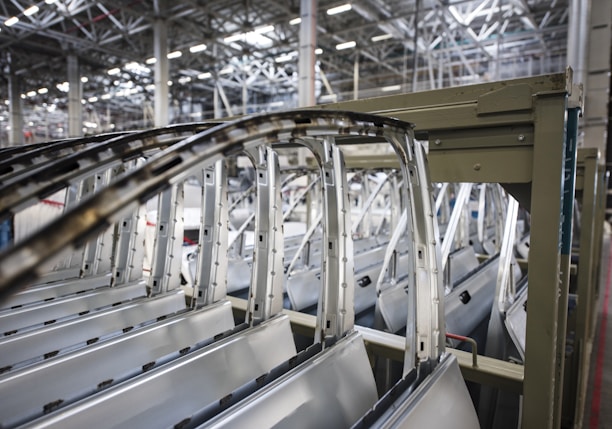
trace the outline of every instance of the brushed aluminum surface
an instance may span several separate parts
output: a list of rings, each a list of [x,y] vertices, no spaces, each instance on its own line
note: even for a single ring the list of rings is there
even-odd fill
[[[296,354],[288,316],[282,315],[268,320],[255,327],[226,338],[106,390],[33,422],[25,427],[83,428],[94,423],[97,427],[116,427],[145,428],[173,426],[203,407],[222,398],[235,389],[268,371]]]
[[[88,292],[20,308],[0,311],[0,333],[4,333],[21,330],[23,328],[29,328],[36,325],[55,323],[57,320],[78,317],[80,313],[87,312],[134,299],[146,296],[146,285],[141,282],[115,288],[101,288]]]
[[[45,408],[51,410],[94,394],[103,388],[143,373],[143,367],[160,359],[180,355],[179,351],[193,346],[233,327],[233,319],[230,302],[224,301],[204,309],[179,315],[109,340],[100,342],[68,354],[0,376],[0,426],[12,426],[43,415]],[[115,402],[112,408],[93,406],[92,411],[105,410],[93,420],[79,420],[75,427],[83,428],[91,424],[113,426],[123,411],[128,412],[140,403],[148,407],[159,401],[165,401],[169,384],[180,390],[182,386],[166,378],[165,386],[157,391],[145,390],[143,398],[135,397]],[[59,409],[60,416],[60,421],[67,415]],[[151,420],[148,427],[160,427]],[[59,425],[67,428],[69,419]],[[198,373],[192,369],[190,374],[193,378]],[[167,403],[174,404],[174,400]]]
[[[375,383],[361,334],[353,332],[310,360],[298,366],[281,377],[227,410],[200,426],[200,428],[266,428],[275,427],[298,428],[337,428],[348,427],[360,418],[377,400]]]
[[[130,329],[144,323],[154,321],[161,316],[167,316],[185,309],[184,293],[180,291],[155,298],[130,302],[119,306],[113,307],[76,318],[42,327],[21,333],[0,338],[0,369],[14,368],[18,362],[22,364],[45,359],[45,355],[50,356],[63,354],[72,349],[83,347],[88,342],[120,334],[124,330]]]

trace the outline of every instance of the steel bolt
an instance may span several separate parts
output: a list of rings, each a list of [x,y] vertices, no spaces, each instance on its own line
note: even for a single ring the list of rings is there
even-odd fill
[[[481,168],[481,164],[479,163],[475,163],[477,164],[474,164],[473,168],[475,171],[479,171]]]
[[[525,141],[525,135],[521,134],[519,134],[517,138],[518,141],[521,142]]]
[[[440,139],[436,139],[434,142],[435,145],[439,145],[441,144],[441,140]]]

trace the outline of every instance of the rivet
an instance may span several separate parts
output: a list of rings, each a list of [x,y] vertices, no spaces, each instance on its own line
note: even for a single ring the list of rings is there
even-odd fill
[[[481,168],[481,164],[479,163],[475,163],[477,164],[474,164],[473,168],[475,171],[479,171]]]

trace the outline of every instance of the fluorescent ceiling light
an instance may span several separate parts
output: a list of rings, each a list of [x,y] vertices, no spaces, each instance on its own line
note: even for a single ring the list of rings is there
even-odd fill
[[[120,68],[116,67],[111,69],[110,69],[106,72],[110,75],[116,75],[120,74],[121,71]]]
[[[33,97],[36,96],[36,91],[30,91],[25,94],[29,97]]]
[[[179,84],[185,84],[191,82],[192,78],[188,76],[180,76],[178,80]]]
[[[174,83],[170,80],[167,82],[168,86],[172,86],[173,84]]]
[[[147,59],[146,58],[145,63],[150,65],[152,64],[155,64],[157,60],[155,57],[151,57]]]
[[[48,4],[52,4],[56,2],[56,0],[45,0],[45,3]]]
[[[32,6],[24,10],[24,12],[23,12],[25,16],[30,16],[38,12],[39,11],[39,7],[35,5]]]
[[[40,94],[44,94],[48,93],[48,89],[45,87],[38,89],[37,93],[38,92]]]
[[[94,103],[98,101],[98,97],[94,96],[93,96],[89,98],[88,97],[88,101],[91,103]]]
[[[111,98],[111,94],[110,93],[106,93],[101,96],[101,99],[105,100],[109,100]]]
[[[81,82],[83,83],[87,83],[89,79],[87,78],[89,77],[84,76],[82,77],[81,78]]]
[[[336,45],[336,50],[342,50],[346,49],[353,48],[356,46],[356,42],[354,41],[351,41],[342,43]]]
[[[64,92],[68,92],[69,90],[69,84],[68,82],[64,82],[56,85],[56,87],[59,91]]]
[[[150,84],[145,87],[145,89],[148,91],[153,91],[155,90],[155,86],[154,84]]]
[[[212,77],[212,74],[209,72],[205,72],[200,74],[196,77],[199,79],[206,79]]]
[[[319,55],[323,53],[323,50],[320,48],[316,48],[314,52],[316,54],[314,55]]]
[[[254,29],[253,31],[258,34],[268,33],[269,32],[273,31],[275,27],[272,25],[266,25]]]
[[[177,50],[178,51],[174,51],[167,54],[167,58],[169,59],[173,59],[178,58],[182,56],[182,52]]]
[[[268,107],[280,107],[284,106],[284,101],[280,100],[282,101],[276,101],[269,103]]]
[[[302,20],[300,16],[289,21],[289,24],[292,25],[296,25],[300,24]]]
[[[15,16],[13,16],[5,21],[4,24],[5,26],[10,27],[19,22],[19,18]]]
[[[279,63],[284,62],[291,61],[296,55],[297,57],[297,53],[296,51],[292,51],[292,52],[287,53],[279,56],[275,58],[275,62]]]
[[[228,66],[219,71],[219,74],[229,74],[233,72],[234,70],[233,66]]]
[[[195,53],[200,52],[206,50],[207,46],[208,45],[203,44],[199,44],[189,48],[189,50],[191,53]]]
[[[125,64],[124,68],[129,71],[139,74],[148,74],[152,71],[149,68],[137,62],[133,61]]]
[[[399,85],[393,85],[389,86],[386,86],[381,88],[381,91],[385,92],[396,91],[400,90],[401,88],[401,86]]]
[[[225,43],[231,43],[242,40],[244,38],[244,34],[242,33],[238,34],[226,37],[223,39]]]
[[[24,99],[27,97],[26,94],[21,94],[21,98]]]
[[[352,9],[352,5],[348,3],[346,4],[340,5],[329,9],[326,11],[327,15],[333,15],[342,13],[348,11]]]
[[[394,37],[393,36],[392,34],[383,34],[381,35],[373,36],[371,39],[372,42],[377,42],[390,39]]]

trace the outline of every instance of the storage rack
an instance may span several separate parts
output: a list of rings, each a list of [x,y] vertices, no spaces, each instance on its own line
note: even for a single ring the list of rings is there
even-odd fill
[[[561,272],[561,238],[567,117],[567,109],[582,108],[582,87],[573,83],[572,72],[569,68],[565,73],[553,74],[513,80],[450,88],[330,104],[327,108],[360,111],[391,116],[416,123],[416,138],[428,139],[431,177],[433,182],[500,182],[531,214],[531,240],[528,276],[530,287],[527,313],[526,360],[524,364],[522,426],[543,428],[558,427],[561,421],[565,345],[570,269]],[[583,208],[597,215],[582,214],[584,222],[597,219],[581,231],[578,295],[585,298],[579,301],[577,310],[583,322],[592,319],[595,292],[597,288],[598,245],[601,241],[602,232],[598,225],[603,221],[603,187],[597,177],[597,157],[584,156],[585,179],[578,185],[584,197]],[[470,368],[471,360],[463,369],[467,378],[485,380],[501,387],[511,385],[519,376],[516,370],[508,372],[505,362],[489,362],[484,373],[481,368]],[[582,341],[590,341],[593,335],[592,322],[580,334]],[[575,364],[583,368],[588,364],[588,353],[581,351]],[[588,239],[594,248],[585,245]]]

